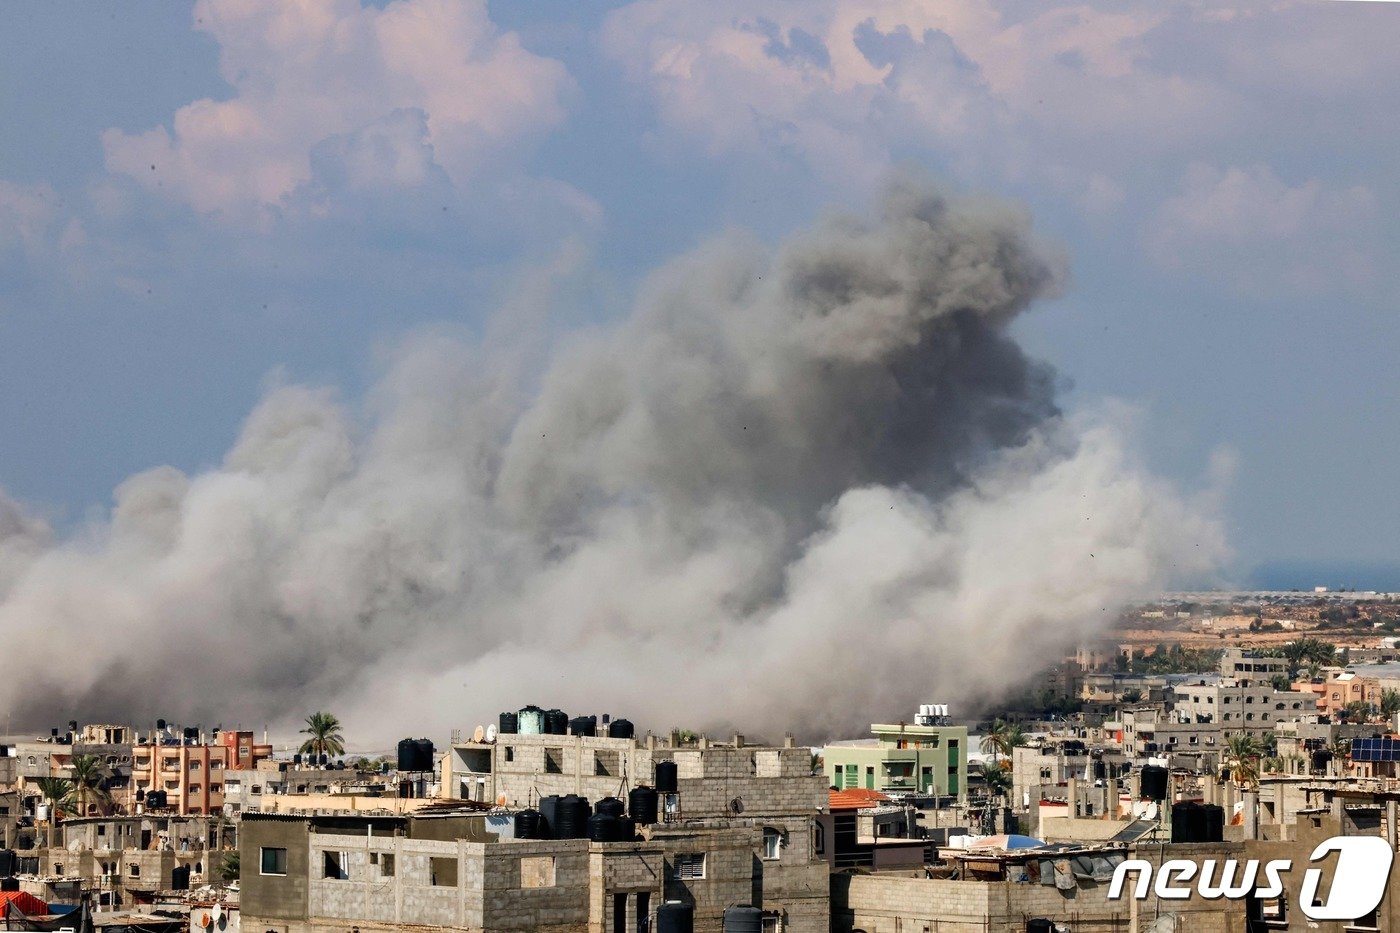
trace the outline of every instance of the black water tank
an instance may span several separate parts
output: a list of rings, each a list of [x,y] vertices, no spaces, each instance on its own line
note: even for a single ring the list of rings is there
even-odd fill
[[[14,877],[0,878],[0,892],[15,892],[20,890],[19,879]]]
[[[543,717],[544,734],[561,735],[567,734],[569,721],[566,713],[558,709],[546,710]]]
[[[1148,799],[1161,801],[1166,799],[1167,795],[1168,771],[1163,766],[1147,765],[1142,768],[1140,774],[1140,790],[1141,796]]]
[[[604,813],[595,813],[586,820],[586,833],[589,840],[595,842],[608,842],[617,841],[617,821],[614,816]]]
[[[323,768],[329,764],[329,755],[324,753],[319,755],[318,764]],[[421,770],[426,770],[424,769],[418,769]]]
[[[694,933],[694,905],[677,901],[669,901],[660,905],[657,912],[657,922],[656,929],[657,933]]]
[[[594,805],[594,812],[598,814],[605,814],[614,817],[622,816],[626,810],[626,806],[623,801],[615,797],[606,797],[597,801]]]
[[[1055,925],[1053,921],[1043,918],[1033,918],[1026,921],[1026,933],[1055,933]]]
[[[570,734],[578,736],[596,736],[597,730],[597,716],[584,716],[582,717],[576,717],[570,720],[568,726]]]
[[[628,719],[617,719],[608,724],[608,736],[612,738],[634,738],[634,725]]]
[[[299,753],[292,755],[292,763],[295,765],[300,765],[302,762],[302,755]]]
[[[435,750],[434,743],[430,740],[425,738],[421,738],[417,740],[418,753],[417,754],[420,765],[416,770],[421,771],[433,771],[435,768]]]
[[[158,719],[156,723],[156,727],[158,731],[165,731],[167,724],[166,720],[162,719]]]
[[[398,743],[397,750],[397,770],[407,772],[426,771],[421,762],[418,740],[410,738],[405,738]]]
[[[516,813],[514,819],[514,831],[516,839],[537,839],[544,838],[541,834],[541,815],[538,810],[526,809]]]
[[[558,820],[555,826],[554,838],[569,839],[586,838],[590,808],[587,799],[570,793],[558,801]]]
[[[1207,829],[1204,808],[1196,802],[1179,802],[1172,806],[1172,843],[1201,842],[1206,841]]]
[[[1222,842],[1225,820],[1223,808],[1217,805],[1208,804],[1203,806],[1205,821],[1206,838],[1202,841],[1209,842]]]
[[[658,793],[678,793],[678,770],[675,761],[658,761],[655,765],[655,788]]]
[[[557,829],[559,818],[559,803],[561,799],[559,795],[550,795],[541,798],[539,808],[541,816],[541,838],[548,839],[558,838]]]
[[[736,905],[725,909],[723,916],[723,933],[762,933],[762,924],[763,912],[757,908],[749,905]]]
[[[518,714],[515,712],[502,712],[499,717],[498,734],[516,734],[518,729]]]
[[[616,818],[617,830],[616,837],[617,841],[634,841],[636,837],[636,824],[632,817],[628,816],[620,816]]]
[[[651,825],[656,823],[658,818],[658,793],[653,787],[639,786],[630,791],[628,797],[628,812],[638,825]]]

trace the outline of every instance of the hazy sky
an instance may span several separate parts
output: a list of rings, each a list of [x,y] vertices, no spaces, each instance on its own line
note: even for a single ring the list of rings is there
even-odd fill
[[[864,205],[892,165],[914,163],[960,191],[983,191],[1027,203],[1039,232],[1069,253],[1073,272],[1063,297],[1038,305],[1015,325],[1025,347],[1055,366],[1072,407],[1091,409],[1116,399],[1137,407],[1146,461],[1189,491],[1227,474],[1225,508],[1240,573],[1268,561],[1398,561],[1400,398],[1397,238],[1400,73],[1393,66],[1400,5],[1349,3],[1084,3],[867,0],[488,4],[432,0],[82,4],[45,2],[0,4],[0,489],[67,529],[104,512],[123,477],[162,463],[192,472],[219,462],[270,381],[312,382],[357,399],[405,333],[442,323],[473,330],[540,269],[563,269],[568,288],[549,327],[562,331],[623,313],[641,277],[662,262],[734,226],[773,242],[833,207]]]

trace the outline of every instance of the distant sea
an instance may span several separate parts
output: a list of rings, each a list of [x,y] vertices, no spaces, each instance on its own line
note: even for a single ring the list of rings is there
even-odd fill
[[[1348,590],[1390,592],[1400,592],[1400,561],[1335,561],[1280,560],[1261,563],[1248,574],[1248,586],[1262,590],[1311,590],[1319,585],[1333,590]]]

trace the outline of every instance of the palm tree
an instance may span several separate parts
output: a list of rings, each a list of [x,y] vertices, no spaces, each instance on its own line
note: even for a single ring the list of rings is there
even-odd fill
[[[37,779],[35,784],[40,793],[41,797],[49,803],[51,810],[51,821],[56,821],[59,813],[71,813],[73,809],[73,787],[72,782],[62,778],[47,777]]]
[[[95,755],[76,755],[71,762],[73,791],[79,814],[87,815],[90,804],[95,802],[100,810],[104,810],[111,803],[111,797],[106,788],[106,774],[101,762]]]
[[[1380,712],[1388,719],[1393,719],[1397,713],[1400,713],[1400,690],[1390,689],[1386,689],[1382,691],[1380,699]]]
[[[240,853],[237,849],[225,853],[217,869],[217,873],[221,880],[227,883],[232,881],[239,880],[241,872],[241,864]]]
[[[998,797],[1003,797],[1012,787],[1013,781],[1010,769],[1002,764],[990,764],[983,767],[983,777],[989,792]]]
[[[1261,751],[1255,739],[1245,732],[1228,737],[1224,762],[1230,770],[1232,779],[1238,784],[1251,787],[1257,787],[1259,778]]]
[[[307,727],[300,731],[311,736],[301,745],[300,752],[306,754],[334,756],[344,754],[344,739],[340,731],[341,725],[336,717],[330,714],[317,711],[306,718]]]
[[[1009,726],[1004,720],[996,719],[989,726],[981,739],[980,746],[983,754],[991,754],[994,758],[1000,755],[1005,746],[1006,736]]]

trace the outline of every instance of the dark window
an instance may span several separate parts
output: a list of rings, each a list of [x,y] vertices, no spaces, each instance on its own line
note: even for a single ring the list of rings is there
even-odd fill
[[[563,752],[562,748],[545,748],[545,773],[562,773],[562,758]]]
[[[328,851],[323,852],[323,878],[338,880],[348,880],[348,860],[347,853],[338,851]]]
[[[453,887],[457,886],[458,860],[454,857],[431,857],[430,862],[430,883],[435,886],[446,886]]]
[[[285,875],[287,871],[287,848],[261,847],[261,873],[265,875]]]

